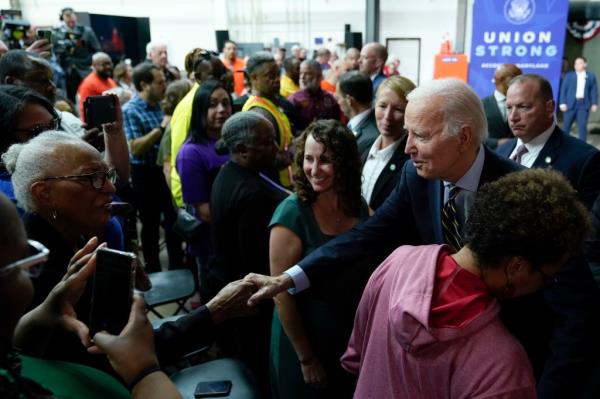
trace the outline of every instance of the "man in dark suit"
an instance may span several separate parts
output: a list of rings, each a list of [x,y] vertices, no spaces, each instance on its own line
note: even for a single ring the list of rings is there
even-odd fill
[[[565,133],[556,125],[554,115],[555,104],[553,100],[552,89],[548,81],[539,75],[521,75],[513,80],[508,90],[507,95],[508,122],[515,137],[497,149],[499,154],[527,167],[550,167],[563,173],[578,192],[578,197],[589,210],[600,192],[600,152],[594,147]]]
[[[488,126],[488,138],[485,143],[493,150],[499,145],[503,144],[507,139],[513,137],[508,125],[506,107],[506,94],[510,81],[515,77],[523,73],[515,64],[502,64],[495,70],[494,79],[496,89],[493,94],[481,100],[483,104]]]
[[[442,209],[449,196],[452,186],[460,187],[460,192],[454,199],[458,206],[458,225],[463,226],[464,217],[473,201],[480,186],[521,168],[513,162],[503,159],[482,145],[487,131],[485,116],[481,102],[474,92],[465,84],[455,79],[443,79],[430,82],[415,89],[408,96],[408,104],[405,111],[405,124],[408,134],[405,152],[410,155],[411,161],[405,164],[399,184],[371,218],[313,252],[281,277],[285,289],[293,287],[298,291],[308,288],[312,281],[317,281],[326,275],[333,275],[350,259],[367,255],[386,256],[399,245],[441,243],[445,241],[441,220]]]
[[[546,332],[553,350],[545,364],[540,363],[547,351],[545,339],[530,336],[521,341],[528,351],[537,374],[545,366],[538,390],[539,397],[558,397],[575,396],[590,367],[589,360],[593,359],[598,349],[593,343],[598,330],[598,293],[586,263],[580,256],[566,262],[551,288],[544,290],[544,295],[527,302],[519,300],[504,306],[503,311],[511,313],[511,320],[504,319],[511,331],[518,336],[523,333],[522,328],[530,322],[540,325],[548,320],[543,313],[552,311],[552,318],[558,327],[546,326]],[[520,75],[512,81],[507,92],[508,121],[515,138],[498,148],[497,153],[526,167],[552,168],[562,173],[576,190],[579,200],[590,210],[600,191],[600,152],[596,148],[566,134],[556,126],[554,115],[555,105],[550,84],[544,77],[537,75]],[[557,345],[561,345],[560,350],[556,350]]]
[[[372,105],[373,96],[372,91],[372,81],[368,76],[358,71],[350,71],[341,76],[337,84],[335,97],[342,111],[349,120],[348,127],[356,136],[359,153],[362,154],[368,151],[379,134]]]
[[[587,62],[585,58],[580,56],[575,59],[574,68],[576,70],[567,73],[562,81],[559,99],[559,108],[564,114],[564,122],[563,126],[566,132],[570,133],[572,124],[575,118],[577,123],[579,139],[585,142],[587,138],[587,123],[590,109],[593,113],[597,110],[598,96],[598,91],[596,78],[594,74],[586,70],[587,66]]]
[[[405,125],[408,130],[407,152],[412,160],[405,165],[400,182],[385,202],[371,218],[321,247],[278,277],[246,276],[260,289],[251,299],[251,303],[287,289],[297,292],[336,274],[351,260],[368,255],[385,256],[398,245],[409,244],[453,243],[453,236],[442,225],[442,215],[451,197],[456,207],[454,220],[458,225],[458,235],[480,186],[513,171],[519,170],[519,165],[498,156],[481,144],[485,139],[487,127],[482,104],[473,91],[463,83],[452,79],[442,79],[419,87],[409,94],[405,117]],[[540,312],[544,321],[537,324],[518,318],[522,333],[518,338],[526,344],[541,342],[546,351],[539,353],[540,359],[531,359],[534,364],[544,363],[550,347],[552,355],[545,364],[544,375],[540,377],[538,389],[542,397],[563,397],[573,386],[572,381],[584,377],[569,371],[572,364],[581,364],[590,336],[580,337],[596,330],[588,329],[587,317],[598,302],[597,294],[588,269],[587,276],[564,280],[561,272],[543,291],[552,312]],[[585,330],[571,339],[567,331],[558,327],[577,326]],[[580,290],[580,296],[574,296],[571,289],[575,287]],[[537,301],[538,297],[524,300]],[[533,349],[530,354],[539,354]],[[548,328],[554,322],[555,328]]]
[[[359,70],[368,76],[369,76],[373,83],[373,95],[374,97],[381,82],[386,79],[383,69],[386,61],[388,57],[388,53],[386,47],[379,43],[375,42],[365,44],[360,53],[359,64]]]

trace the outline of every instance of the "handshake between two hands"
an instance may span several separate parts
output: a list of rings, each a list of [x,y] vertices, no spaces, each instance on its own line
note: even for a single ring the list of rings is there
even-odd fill
[[[30,320],[21,324],[62,329],[76,334],[89,352],[94,354],[105,353],[115,369],[126,381],[130,381],[141,370],[149,365],[158,364],[154,350],[154,335],[151,324],[146,315],[145,302],[141,296],[135,295],[128,323],[118,336],[101,331],[90,338],[88,326],[79,320],[74,308],[83,293],[88,279],[94,274],[96,265],[96,249],[105,245],[98,245],[98,239],[94,237],[80,250],[71,259],[65,276],[54,288],[43,303],[28,314],[23,320]],[[285,274],[274,277],[251,273],[243,279],[229,283],[206,305],[215,324],[231,318],[247,316],[256,313],[256,305],[261,301],[272,297],[292,286],[291,278]],[[27,326],[20,329],[27,330]],[[194,317],[191,313],[188,317]],[[21,335],[27,337],[27,333]]]

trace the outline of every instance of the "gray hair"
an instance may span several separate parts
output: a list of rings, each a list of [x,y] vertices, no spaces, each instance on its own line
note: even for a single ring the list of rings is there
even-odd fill
[[[150,54],[154,49],[155,48],[159,46],[163,46],[167,47],[165,43],[161,42],[156,42],[150,41],[152,42],[148,42],[146,46],[146,56],[148,57]]]
[[[222,153],[226,148],[230,154],[235,154],[235,147],[239,144],[247,144],[253,141],[255,133],[256,127],[261,123],[267,122],[272,127],[272,123],[265,117],[257,112],[247,111],[237,113],[230,117],[225,123],[222,128],[221,137],[216,144],[217,149]]]
[[[83,140],[73,135],[59,131],[46,131],[28,141],[22,144],[14,144],[9,147],[6,153],[2,154],[2,161],[9,173],[10,173],[15,195],[19,206],[28,211],[34,211],[36,208],[30,189],[32,184],[48,176],[49,171],[59,166],[64,165],[67,158],[56,152],[57,147],[61,145],[86,146],[93,148]]]
[[[246,70],[249,75],[253,73],[261,66],[266,63],[275,62],[275,60],[272,54],[266,51],[260,51],[253,54],[248,60],[246,66]]]
[[[464,82],[454,78],[448,78],[430,81],[416,88],[407,95],[407,100],[412,103],[419,102],[429,103],[436,97],[440,97],[444,99],[443,112],[444,110],[444,126],[449,135],[454,135],[458,134],[462,126],[466,124],[472,128],[476,138],[479,140],[479,144],[485,141],[487,137],[487,121],[482,102],[473,90]]]
[[[322,75],[322,67],[320,63],[313,59],[310,59],[302,61],[301,65],[303,64],[307,66],[319,75]]]

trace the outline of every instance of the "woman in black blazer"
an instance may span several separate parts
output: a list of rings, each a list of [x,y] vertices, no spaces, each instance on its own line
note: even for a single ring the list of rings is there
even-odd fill
[[[393,76],[382,82],[376,94],[375,109],[376,124],[380,134],[371,147],[362,154],[362,194],[371,209],[376,210],[385,200],[396,185],[400,176],[400,171],[408,157],[404,152],[407,136],[404,127],[404,112],[407,104],[406,95],[415,88],[414,83],[405,77]]]

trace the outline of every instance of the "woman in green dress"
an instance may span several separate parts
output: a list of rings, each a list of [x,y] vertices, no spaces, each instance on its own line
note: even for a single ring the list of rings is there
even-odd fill
[[[351,131],[337,121],[321,120],[308,125],[297,145],[295,182],[296,192],[281,203],[275,211],[270,224],[270,266],[272,275],[278,275],[327,241],[351,228],[368,215],[368,209],[361,197],[361,165],[355,138]],[[279,294],[275,299],[276,308],[272,325],[271,350],[271,381],[273,398],[284,398],[351,397],[353,390],[353,378],[341,368],[339,360],[348,340],[356,305],[348,293],[360,295],[365,278],[356,274],[349,265],[349,270],[323,287],[315,287],[293,297],[287,293]]]

